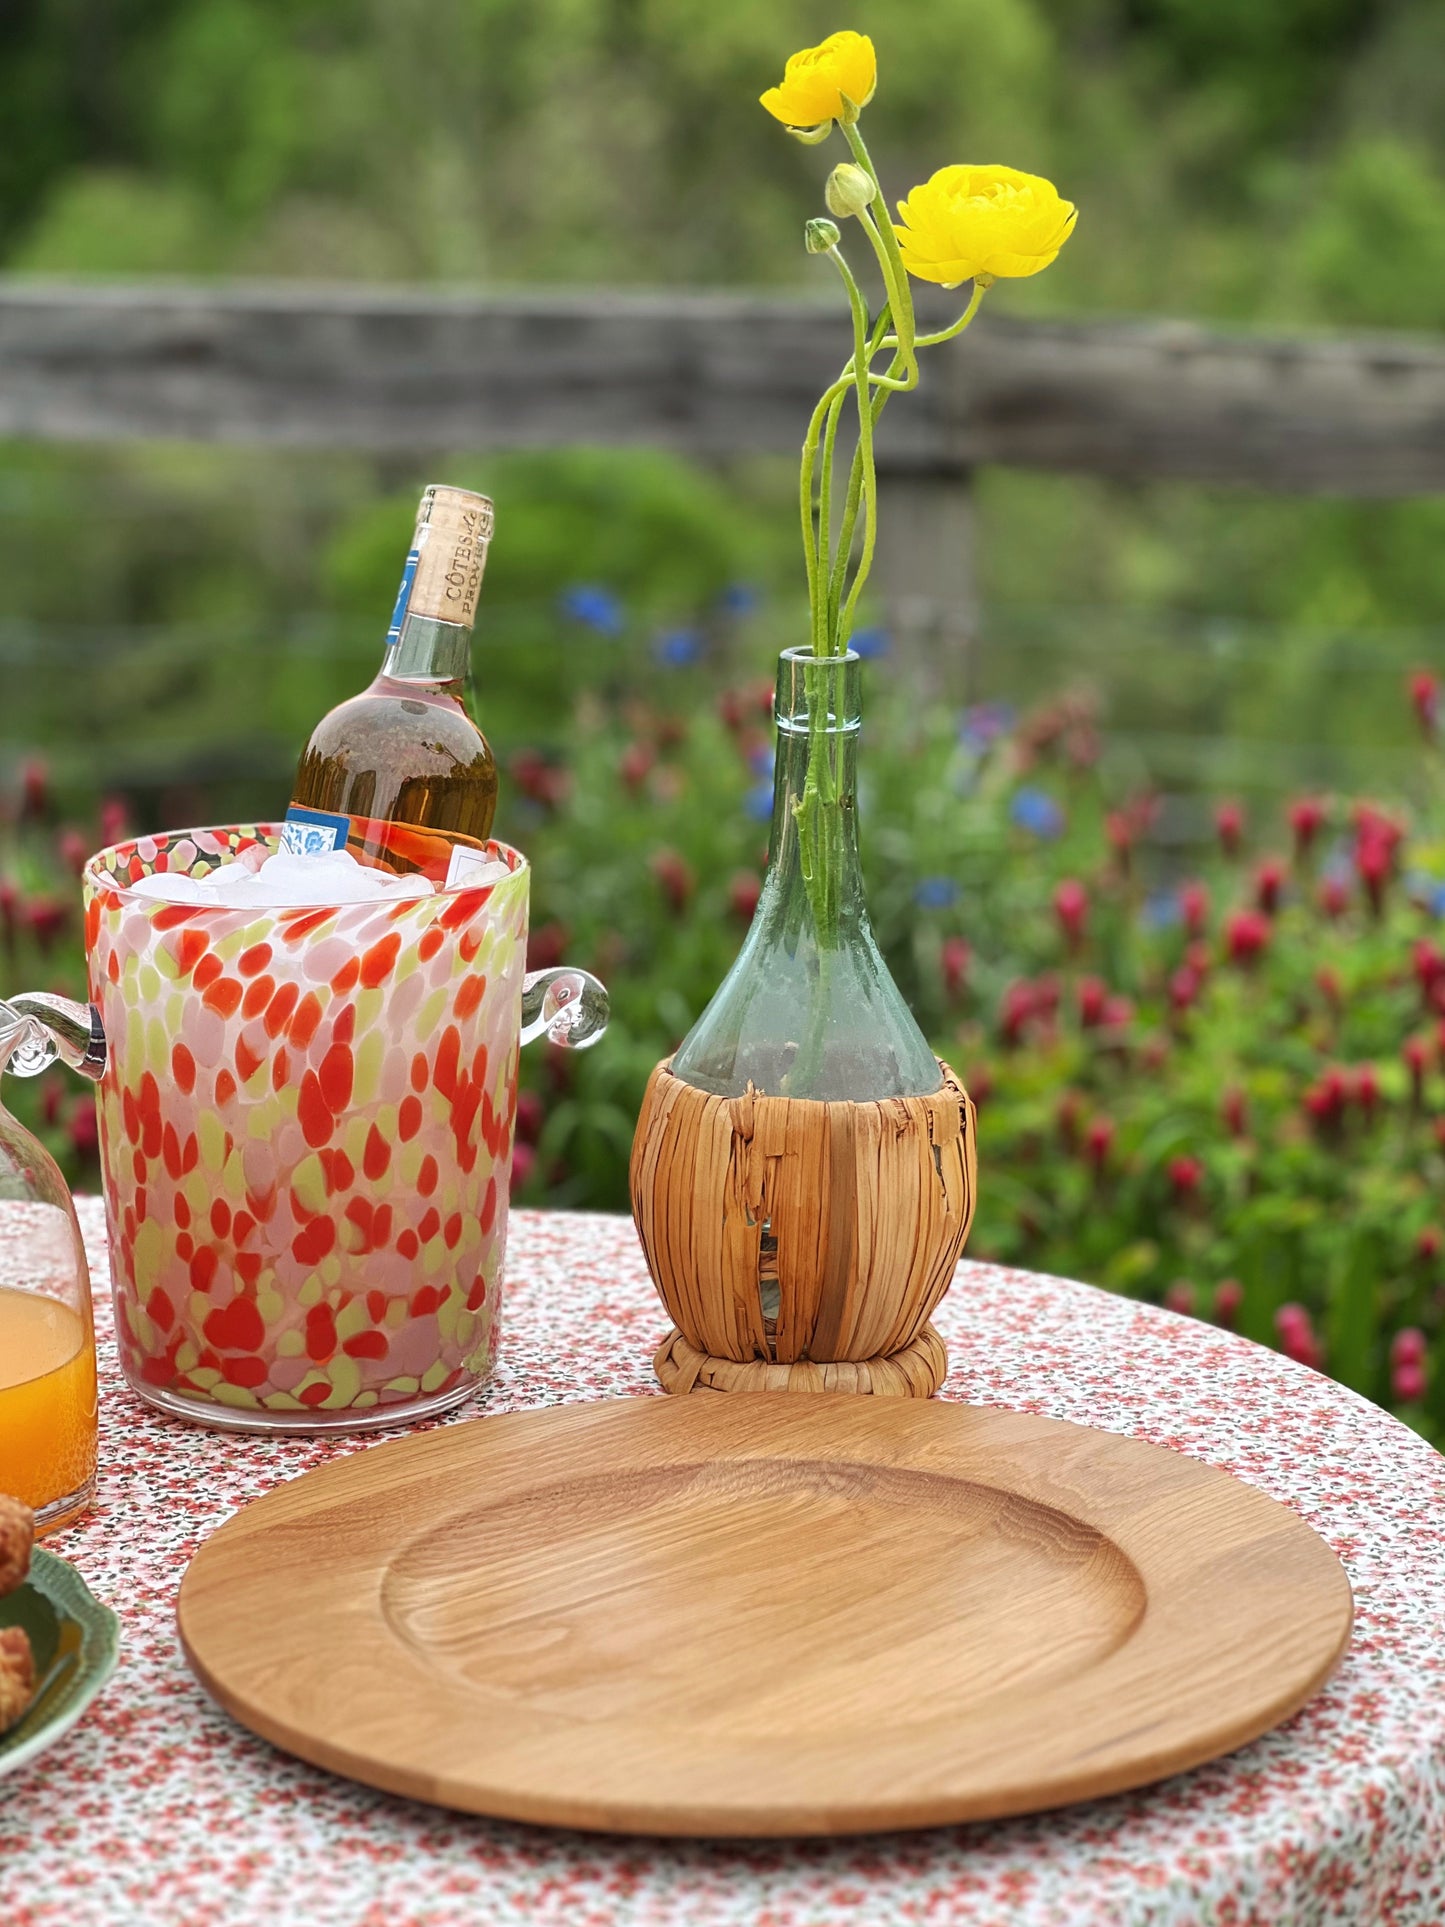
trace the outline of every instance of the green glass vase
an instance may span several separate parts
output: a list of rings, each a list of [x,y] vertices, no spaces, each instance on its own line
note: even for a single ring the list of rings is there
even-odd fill
[[[671,1060],[672,1075],[711,1095],[742,1096],[750,1086],[761,1094],[816,1100],[862,1102],[935,1093],[942,1085],[940,1066],[888,970],[871,930],[859,855],[856,802],[862,663],[855,652],[820,658],[804,647],[780,655],[775,710],[777,741],[768,865],[756,912],[738,956],[720,987]]]

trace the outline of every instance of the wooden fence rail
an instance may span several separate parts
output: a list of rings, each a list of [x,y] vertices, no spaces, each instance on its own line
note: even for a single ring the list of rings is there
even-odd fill
[[[463,294],[306,286],[57,284],[0,278],[0,435],[82,441],[170,438],[416,451],[565,443],[653,443],[708,456],[795,448],[816,392],[849,351],[848,323],[836,306],[728,293]],[[1147,480],[1170,478],[1298,492],[1390,497],[1445,490],[1445,342],[1382,337],[1353,340],[1232,336],[1177,323],[1000,320],[986,311],[969,337],[928,357],[921,398],[884,416],[882,455],[891,469],[952,476],[986,462]]]
[[[473,294],[306,286],[57,284],[0,278],[0,436],[86,442],[163,438],[422,453],[516,446],[649,443],[708,458],[795,449],[815,397],[849,352],[848,322],[837,306],[722,292]],[[1179,323],[1000,320],[986,312],[969,337],[928,357],[921,394],[883,417],[879,467],[888,473],[879,567],[894,606],[947,607],[962,630],[972,628],[968,476],[988,462],[1133,480],[1174,479],[1290,492],[1392,497],[1445,491],[1445,342],[1382,337],[1351,340],[1234,336]]]

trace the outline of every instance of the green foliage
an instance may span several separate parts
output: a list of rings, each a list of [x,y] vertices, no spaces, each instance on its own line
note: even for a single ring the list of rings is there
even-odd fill
[[[30,0],[0,19],[0,249],[13,265],[63,272],[248,272],[388,278],[819,283],[800,249],[802,220],[820,210],[815,168],[756,107],[789,52],[838,24],[815,0],[572,4],[540,0]],[[999,160],[1054,176],[1083,210],[1080,239],[1048,276],[1009,291],[1007,300],[1068,310],[1119,307],[1431,326],[1439,317],[1441,125],[1445,125],[1445,31],[1427,0],[1380,10],[1361,0],[937,0],[874,0],[865,24],[880,49],[881,81],[867,135],[896,193],[952,159]]]

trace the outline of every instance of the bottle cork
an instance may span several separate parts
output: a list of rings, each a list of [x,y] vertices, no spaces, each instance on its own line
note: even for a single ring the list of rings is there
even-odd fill
[[[419,510],[414,547],[418,555],[406,615],[472,626],[494,521],[492,501],[481,494],[440,484],[425,489]]]

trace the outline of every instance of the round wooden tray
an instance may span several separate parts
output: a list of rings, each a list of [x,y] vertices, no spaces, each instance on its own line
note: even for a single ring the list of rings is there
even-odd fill
[[[714,1400],[635,1399],[547,1408],[448,1427],[331,1462],[245,1507],[198,1551],[183,1581],[177,1615],[186,1652],[203,1685],[246,1726],[306,1760],[400,1794],[507,1818],[627,1832],[731,1836],[841,1833],[979,1819],[1040,1809],[1140,1785],[1234,1749],[1292,1714],[1326,1679],[1348,1644],[1353,1608],[1345,1573],[1324,1543],[1287,1509],[1215,1467],[1121,1436],[1023,1414],[945,1402],[742,1394]]]

